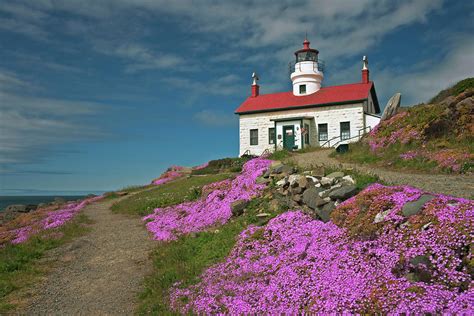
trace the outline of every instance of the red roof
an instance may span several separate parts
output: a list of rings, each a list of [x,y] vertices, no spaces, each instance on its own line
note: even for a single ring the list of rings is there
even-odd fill
[[[367,83],[357,83],[335,86],[324,87],[312,94],[305,96],[295,96],[292,91],[261,95],[254,97],[248,97],[237,109],[235,113],[239,114],[253,112],[260,112],[291,109],[294,108],[330,105],[341,103],[346,103],[352,101],[358,101],[367,99],[373,87],[373,82]],[[374,102],[376,102],[376,95]],[[375,94],[375,89],[373,93]]]

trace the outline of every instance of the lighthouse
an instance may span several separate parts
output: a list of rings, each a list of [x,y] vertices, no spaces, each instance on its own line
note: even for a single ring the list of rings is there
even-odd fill
[[[295,52],[295,61],[294,66],[291,67],[292,72],[290,77],[293,85],[293,94],[296,96],[303,96],[315,93],[321,88],[321,83],[324,77],[323,72],[322,65],[318,60],[319,51],[316,49],[310,48],[310,43],[306,38],[303,43],[303,48]]]

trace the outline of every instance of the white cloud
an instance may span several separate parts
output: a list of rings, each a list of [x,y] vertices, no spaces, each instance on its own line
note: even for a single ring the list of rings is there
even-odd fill
[[[440,91],[465,78],[474,76],[474,45],[474,41],[470,40],[467,33],[465,37],[459,37],[460,41],[455,42],[442,60],[436,60],[429,63],[424,62],[396,70],[390,69],[381,70],[377,74],[377,85],[385,88],[388,97],[397,92],[402,92],[402,101],[404,105],[411,105],[427,101],[434,96]]]
[[[234,127],[237,123],[237,118],[234,114],[216,112],[215,110],[203,110],[198,112],[194,115],[194,119],[200,123],[208,126],[217,127]]]

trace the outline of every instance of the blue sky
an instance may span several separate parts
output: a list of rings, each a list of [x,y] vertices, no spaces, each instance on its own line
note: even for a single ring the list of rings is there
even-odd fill
[[[474,3],[469,1],[394,1],[372,0],[350,1],[235,1],[85,0],[81,1],[26,0],[0,2],[0,194],[66,194],[112,190],[128,185],[148,183],[170,165],[197,165],[210,159],[238,155],[238,122],[233,110],[249,95],[252,70],[260,74],[261,93],[291,90],[287,63],[293,59],[293,52],[300,48],[306,31],[312,46],[320,51],[320,58],[326,61],[324,86],[360,81],[361,57],[368,54],[371,73],[382,105],[396,92],[402,92],[402,104],[408,105],[426,101],[438,91],[459,80],[474,75],[474,40],[473,35]]]

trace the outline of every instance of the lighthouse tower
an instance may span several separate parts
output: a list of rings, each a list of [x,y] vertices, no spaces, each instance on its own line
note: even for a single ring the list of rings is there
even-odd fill
[[[318,50],[310,48],[310,43],[306,38],[303,44],[303,48],[295,52],[296,61],[295,62],[293,71],[290,77],[292,81],[293,89],[293,94],[296,96],[302,96],[311,94],[317,92],[321,87],[321,83],[324,77],[321,65],[318,64]]]

